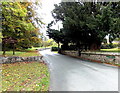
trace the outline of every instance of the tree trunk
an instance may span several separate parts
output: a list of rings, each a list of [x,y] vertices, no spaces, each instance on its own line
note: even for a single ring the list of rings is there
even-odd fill
[[[5,45],[4,43],[2,47],[3,47],[3,55],[5,55],[6,54]]]
[[[13,42],[13,55],[15,55],[15,44]]]
[[[90,45],[90,50],[100,50],[100,48],[101,44],[97,42],[93,43]]]
[[[80,42],[78,40],[76,44],[78,52],[78,56],[81,56],[82,46],[80,46]]]
[[[78,55],[81,56],[81,51],[82,50],[78,49]]]
[[[58,44],[58,53],[61,53],[59,41]]]
[[[58,51],[60,47],[59,41],[58,44]]]

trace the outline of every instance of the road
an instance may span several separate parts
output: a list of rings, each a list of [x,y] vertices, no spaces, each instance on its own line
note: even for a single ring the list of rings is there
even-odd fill
[[[112,66],[105,64],[93,62],[81,60],[77,58],[70,57],[65,55],[61,55],[56,53],[50,52],[50,50],[39,51],[44,56],[44,60],[48,63],[50,71],[50,91],[118,91],[118,68],[114,66]]]

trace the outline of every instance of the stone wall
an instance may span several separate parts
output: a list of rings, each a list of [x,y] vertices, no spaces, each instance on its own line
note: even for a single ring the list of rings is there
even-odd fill
[[[78,56],[78,52],[76,51],[62,51],[63,54],[66,54],[72,56],[81,58],[93,61],[107,63],[116,64],[120,64],[120,55],[115,54],[117,55],[112,54],[108,54],[96,53],[98,54],[94,53],[84,53],[86,52],[82,53],[81,52],[81,56]]]
[[[8,63],[21,62],[25,62],[38,61],[43,62],[42,57],[43,59],[43,56],[39,56],[25,57],[18,57],[15,56],[11,57],[3,57],[0,63]]]

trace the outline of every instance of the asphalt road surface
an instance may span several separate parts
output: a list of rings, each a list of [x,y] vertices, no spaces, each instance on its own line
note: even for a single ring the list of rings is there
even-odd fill
[[[44,56],[44,60],[49,64],[50,74],[50,91],[118,91],[118,67],[112,66],[105,64],[93,62],[81,60],[77,58],[70,57],[65,55],[61,55],[56,53],[50,52],[50,50],[44,50],[39,52]]]

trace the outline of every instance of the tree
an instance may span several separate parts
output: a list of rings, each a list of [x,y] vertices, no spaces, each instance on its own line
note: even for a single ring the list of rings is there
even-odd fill
[[[0,43],[2,43],[2,39],[3,37],[1,31],[0,33]]]
[[[55,41],[58,45],[58,50],[60,46],[60,42],[62,42],[63,36],[63,35],[60,31],[53,29],[48,29],[47,33],[48,31],[48,36],[53,39],[55,40]]]
[[[2,32],[4,39],[5,37],[9,37],[16,38],[18,42],[19,43],[15,46],[18,48],[28,48],[32,46],[36,43],[37,43],[42,39],[38,38],[39,32],[38,26],[37,28],[35,24],[33,21],[34,20],[32,20],[35,15],[34,14],[34,10],[32,8],[32,3],[30,2],[2,2],[2,18],[3,16],[2,21]]]
[[[55,20],[58,21],[62,21],[63,23],[63,28],[62,32],[65,38],[62,38],[62,42],[66,38],[68,39],[68,43],[75,43],[79,51],[85,47],[87,46],[89,49],[100,49],[101,44],[103,41],[105,37],[105,36],[109,34],[112,38],[119,37],[118,33],[120,33],[119,29],[120,27],[118,23],[120,22],[119,19],[118,15],[119,15],[118,9],[120,5],[119,3],[99,2],[101,3],[89,2],[83,2],[85,3],[77,2],[72,3],[68,2],[63,2],[58,5],[55,5],[55,9],[52,12],[52,14]],[[115,24],[114,22],[115,20]],[[115,9],[117,10],[114,10]],[[54,31],[53,32],[54,34]]]

